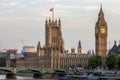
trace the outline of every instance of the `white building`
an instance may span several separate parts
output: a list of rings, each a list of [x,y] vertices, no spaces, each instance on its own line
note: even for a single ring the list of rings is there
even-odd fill
[[[23,46],[22,54],[23,53],[28,52],[32,52],[30,53],[35,52],[35,47],[33,46]]]

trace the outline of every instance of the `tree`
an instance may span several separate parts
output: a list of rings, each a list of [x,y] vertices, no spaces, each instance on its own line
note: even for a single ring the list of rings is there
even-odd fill
[[[120,56],[118,56],[117,59],[117,65],[120,70]]]
[[[93,68],[97,68],[97,67],[101,66],[102,62],[102,58],[98,55],[90,57],[89,62],[88,60],[88,64],[93,70]]]
[[[108,54],[108,57],[106,59],[106,64],[109,70],[110,69],[114,69],[115,68],[117,59],[117,55],[113,53],[112,54]]]
[[[0,65],[1,67],[5,67],[6,65],[6,57],[2,56],[0,56]]]
[[[88,62],[89,67],[94,68],[96,68],[95,57],[93,56],[92,58],[91,56]]]
[[[102,65],[102,60],[101,56],[97,55],[96,54],[95,59],[97,61],[95,61],[97,65],[97,67]]]

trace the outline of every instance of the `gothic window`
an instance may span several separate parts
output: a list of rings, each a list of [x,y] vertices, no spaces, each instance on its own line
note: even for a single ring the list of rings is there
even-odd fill
[[[55,43],[56,41],[56,37],[52,37],[52,42]]]

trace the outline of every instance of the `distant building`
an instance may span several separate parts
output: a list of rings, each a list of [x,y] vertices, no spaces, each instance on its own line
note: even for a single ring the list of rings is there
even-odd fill
[[[5,52],[0,52],[0,56],[2,56],[7,57],[7,53]]]
[[[35,47],[33,46],[24,46],[22,52],[22,53],[29,52],[35,52]]]
[[[16,49],[9,49],[5,51],[8,53],[11,54],[16,54],[18,50]]]
[[[8,54],[7,57],[7,61],[6,62],[7,66],[11,67],[15,67],[16,65],[16,57],[15,56],[18,50],[16,49],[10,49],[5,52]]]
[[[115,41],[113,46],[110,50],[109,52],[110,54],[113,53],[120,55],[120,41],[118,46],[116,41]]]

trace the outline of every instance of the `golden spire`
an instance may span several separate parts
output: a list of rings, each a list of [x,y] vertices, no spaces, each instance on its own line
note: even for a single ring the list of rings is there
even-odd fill
[[[102,1],[100,4],[100,10],[98,15],[98,19],[97,24],[105,24],[104,13],[103,12],[102,5]]]
[[[102,1],[100,4],[100,9],[99,16],[104,15],[102,7]]]
[[[78,48],[81,48],[81,41],[79,39]]]

